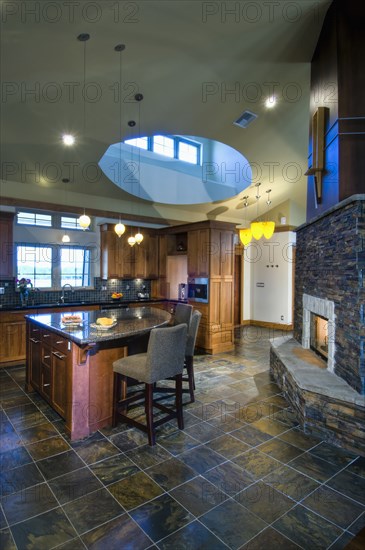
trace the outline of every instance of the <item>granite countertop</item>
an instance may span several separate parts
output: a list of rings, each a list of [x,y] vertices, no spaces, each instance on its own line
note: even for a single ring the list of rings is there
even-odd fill
[[[31,320],[43,328],[50,329],[79,345],[89,344],[131,337],[148,332],[153,328],[160,327],[168,324],[172,316],[166,311],[161,309],[145,306],[131,308],[120,308],[96,311],[75,311],[71,313],[74,315],[80,315],[82,322],[79,326],[72,327],[66,326],[62,323],[63,313],[57,313],[26,315],[26,319]],[[116,325],[111,328],[104,330],[96,325],[96,320],[100,317],[109,317],[116,320]]]
[[[116,308],[128,308],[130,304],[140,304],[138,303],[149,304],[165,302],[179,303],[177,302],[188,303],[187,300],[178,300],[159,298],[142,298],[144,299],[119,300],[121,301],[107,300],[104,301],[100,300],[81,300],[72,302],[58,303],[51,303],[29,304],[26,306],[20,306],[0,305],[0,311],[12,311],[33,310],[38,310],[50,308],[55,309],[59,308],[76,307],[91,306],[96,305],[102,307],[108,307],[113,306]]]

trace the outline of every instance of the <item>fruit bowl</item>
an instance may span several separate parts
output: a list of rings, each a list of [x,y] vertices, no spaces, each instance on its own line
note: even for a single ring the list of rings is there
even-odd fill
[[[122,299],[123,295],[122,293],[114,293],[111,295],[111,299],[114,301],[120,301]]]

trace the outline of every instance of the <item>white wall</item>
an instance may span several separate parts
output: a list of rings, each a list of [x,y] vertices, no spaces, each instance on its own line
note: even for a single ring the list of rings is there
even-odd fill
[[[284,324],[292,324],[292,304],[293,290],[292,286],[293,260],[293,247],[296,235],[292,232],[274,233],[272,238],[268,240],[264,239],[257,241],[253,240],[245,249],[244,254],[244,319],[265,322]]]

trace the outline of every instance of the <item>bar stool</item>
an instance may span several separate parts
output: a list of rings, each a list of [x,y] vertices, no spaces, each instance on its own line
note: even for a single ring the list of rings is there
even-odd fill
[[[187,378],[183,376],[183,381],[188,381],[188,389],[183,388],[183,392],[190,392],[191,403],[195,401],[194,392],[195,388],[194,369],[194,352],[197,335],[200,322],[202,314],[199,310],[194,310],[192,314],[188,332],[186,347],[185,352],[185,367],[187,371]]]
[[[146,432],[150,446],[155,445],[155,431],[156,427],[176,417],[179,429],[183,429],[182,392],[182,374],[184,365],[187,335],[187,324],[181,324],[173,327],[152,329],[146,353],[141,353],[122,358],[113,363],[114,379],[113,418],[113,426],[116,426],[119,419]],[[154,390],[158,391],[155,386],[157,382],[168,378],[175,379],[175,410],[160,403],[153,398]],[[128,416],[128,404],[144,400],[146,419],[146,425]],[[144,383],[144,388],[127,392],[127,386],[128,380]],[[157,421],[153,420],[153,406],[167,414]]]
[[[193,308],[191,305],[182,303],[178,303],[176,306],[175,311],[173,322],[174,326],[179,324],[184,323],[189,327]]]

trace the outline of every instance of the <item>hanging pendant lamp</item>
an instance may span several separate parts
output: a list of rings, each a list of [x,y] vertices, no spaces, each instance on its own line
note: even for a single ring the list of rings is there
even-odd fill
[[[275,222],[273,221],[263,221],[262,224],[263,230],[263,234],[266,239],[270,239],[273,235],[275,228]],[[271,202],[270,197],[271,189],[270,189],[265,192],[269,195],[268,196],[266,203],[268,207],[270,206]]]
[[[131,235],[128,239],[128,243],[132,248],[136,243],[135,237]]]
[[[85,96],[86,74],[86,42],[90,39],[90,35],[87,33],[82,33],[77,36],[77,40],[84,43],[83,74],[83,134],[85,140],[86,122],[86,107]],[[85,208],[84,210],[84,214],[79,217],[78,222],[81,228],[85,230],[89,228],[91,221],[90,217],[85,214]]]
[[[241,243],[245,246],[246,246],[251,242],[252,238],[252,233],[250,228],[239,229],[239,235]]]
[[[119,238],[124,234],[125,230],[126,229],[124,224],[121,223],[121,220],[119,220],[119,222],[115,225],[114,230],[116,234],[117,234]]]
[[[143,240],[143,235],[138,228],[138,231],[134,237],[135,239],[135,243],[139,245]]]
[[[85,214],[85,210],[84,209],[84,214],[79,217],[78,222],[78,223],[83,230],[85,230],[89,228],[91,221],[91,220],[89,216]]]
[[[259,221],[255,221],[257,222],[252,222],[250,225],[252,236],[257,240],[259,240],[263,235],[263,230],[262,223]],[[257,201],[257,219],[259,216],[259,198],[260,200],[259,190],[261,183],[258,183],[255,185],[257,189],[256,199]]]

